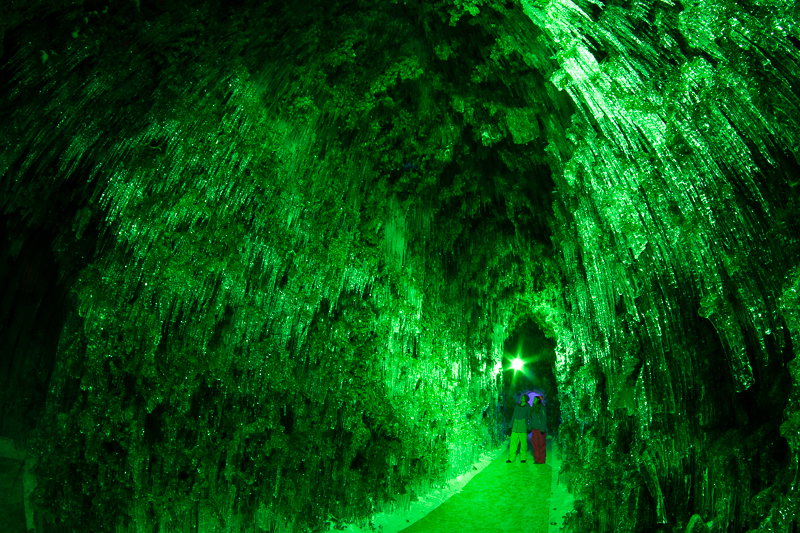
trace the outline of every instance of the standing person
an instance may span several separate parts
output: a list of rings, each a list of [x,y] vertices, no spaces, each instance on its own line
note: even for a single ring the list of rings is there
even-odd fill
[[[528,397],[526,393],[520,396],[520,403],[515,407],[512,419],[512,429],[508,463],[510,463],[516,458],[517,446],[521,447],[520,453],[521,459],[521,463],[525,463],[527,455],[527,435],[530,427],[531,413],[531,408],[528,404]]]
[[[546,413],[542,403],[542,398],[536,395],[533,400],[532,419],[532,443],[535,463],[544,465],[546,456],[546,432],[547,428],[546,417]]]

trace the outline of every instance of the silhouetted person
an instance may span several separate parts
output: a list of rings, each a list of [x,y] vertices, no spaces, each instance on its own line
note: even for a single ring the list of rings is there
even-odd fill
[[[515,459],[518,445],[521,447],[521,463],[525,463],[527,455],[527,434],[530,428],[531,412],[531,407],[527,404],[528,396],[524,393],[520,398],[520,403],[515,407],[512,419],[512,429],[509,453],[509,458],[506,463],[510,463]]]
[[[540,464],[545,463],[546,453],[546,432],[547,428],[546,419],[546,412],[543,405],[541,397],[535,396],[533,400],[533,405],[531,417],[533,430],[531,437],[535,463]]]

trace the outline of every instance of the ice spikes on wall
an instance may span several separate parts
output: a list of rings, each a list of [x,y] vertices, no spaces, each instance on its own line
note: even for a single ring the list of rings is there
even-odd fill
[[[580,509],[567,525],[577,532],[684,530],[700,516],[717,531],[790,531],[797,526],[799,284],[798,189],[800,34],[792,4],[757,0],[590,2],[565,0],[392,2],[280,2],[160,4],[112,8],[91,33],[68,26],[85,15],[74,2],[46,2],[47,24],[25,10],[3,12],[0,33],[9,37],[0,71],[13,82],[0,88],[0,191],[9,258],[0,326],[16,362],[56,349],[38,329],[48,322],[59,339],[52,378],[27,391],[8,377],[8,399],[51,390],[30,435],[31,453],[39,458],[37,500],[44,520],[69,531],[312,531],[345,527],[387,507],[405,508],[421,492],[467,470],[480,452],[500,445],[503,341],[528,320],[554,340],[562,419],[556,428]],[[47,250],[58,276],[58,307],[33,296],[52,285],[36,280],[32,250]],[[19,428],[33,422],[18,412]],[[58,308],[50,321],[37,315]]]

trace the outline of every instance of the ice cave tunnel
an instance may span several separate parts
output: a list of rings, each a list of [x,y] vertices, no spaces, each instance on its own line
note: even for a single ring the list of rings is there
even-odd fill
[[[640,533],[798,533],[800,520],[800,56],[800,3],[788,0],[10,0],[0,3],[0,527],[1,533],[316,533],[321,531],[436,533]]]

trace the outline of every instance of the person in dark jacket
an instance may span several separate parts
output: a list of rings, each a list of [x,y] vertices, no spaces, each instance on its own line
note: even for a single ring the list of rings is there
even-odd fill
[[[546,434],[547,426],[546,413],[540,396],[535,396],[533,400],[533,405],[531,417],[532,432],[531,437],[535,463],[540,464],[545,463],[546,455]]]
[[[531,408],[528,402],[528,397],[526,393],[520,396],[520,403],[515,407],[512,419],[512,429],[508,463],[511,463],[516,458],[517,446],[520,446],[521,463],[525,463],[527,455],[527,435],[530,429],[531,417]]]

